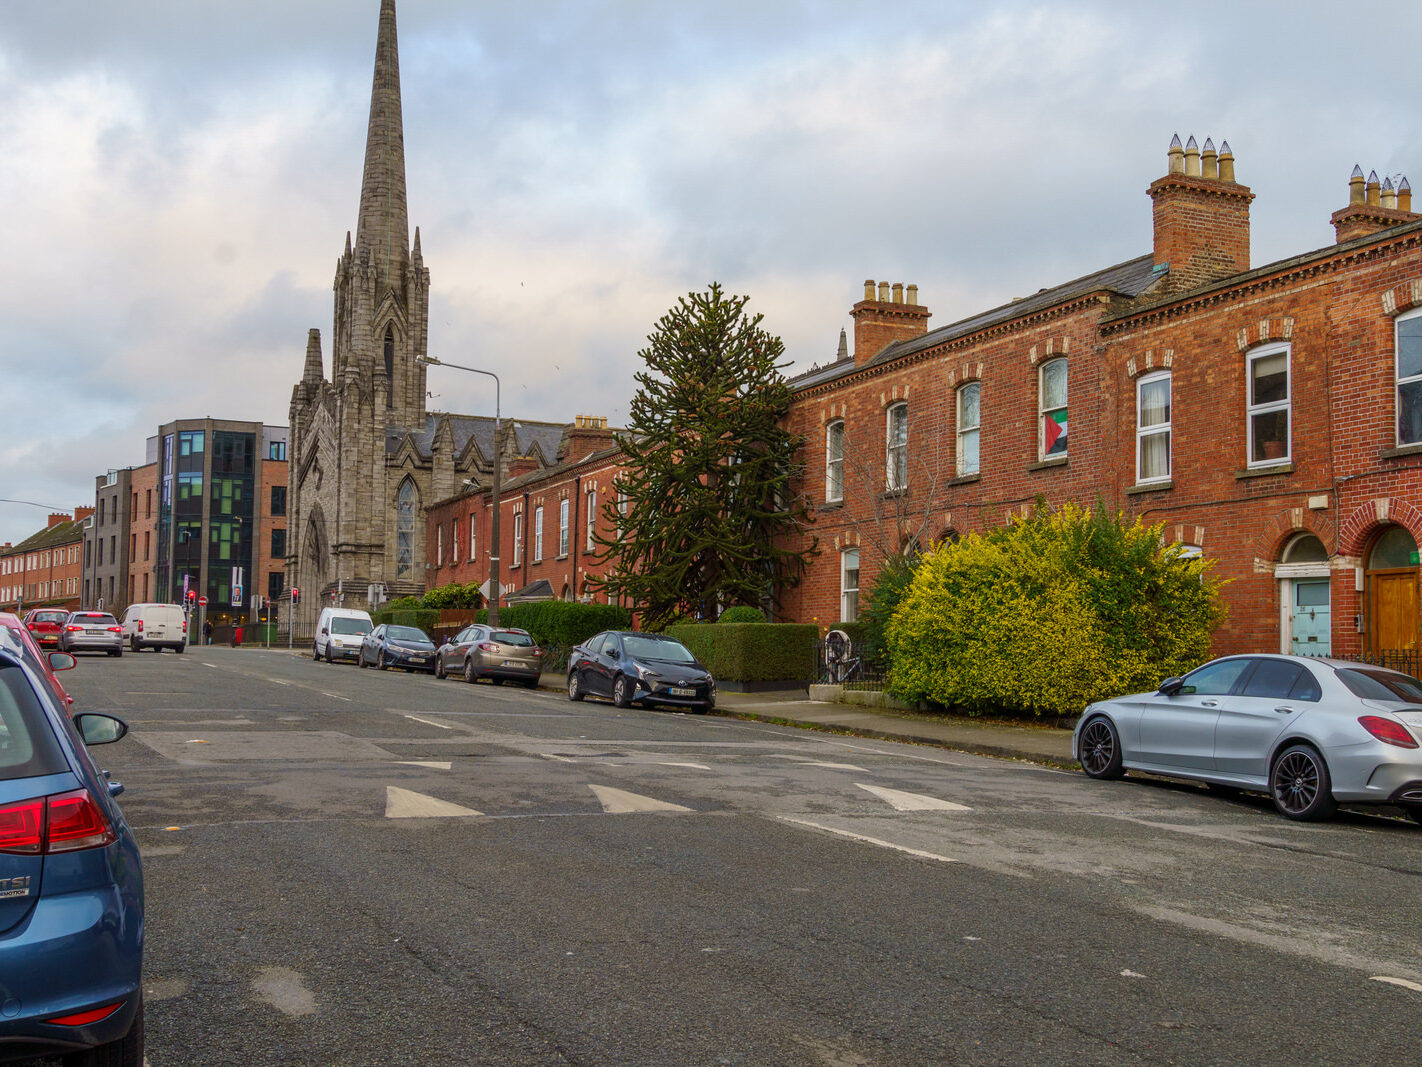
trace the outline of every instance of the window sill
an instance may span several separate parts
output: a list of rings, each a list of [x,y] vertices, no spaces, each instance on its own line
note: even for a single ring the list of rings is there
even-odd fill
[[[974,473],[956,477],[947,481],[946,485],[951,487],[976,483],[980,481],[981,477],[981,473]]]
[[[1286,462],[1241,470],[1237,470],[1234,474],[1235,479],[1242,480],[1270,476],[1288,474],[1294,471],[1294,463]]]
[[[1125,490],[1126,495],[1136,495],[1167,491],[1174,489],[1173,480],[1167,480],[1165,481],[1142,484],[1130,487]]]
[[[909,492],[908,488],[896,488],[894,489],[886,489],[882,495],[882,499],[889,500],[903,498],[907,497]]]
[[[1384,459],[1401,457],[1422,454],[1422,442],[1403,445],[1380,451],[1379,457]]]
[[[817,510],[822,513],[839,510],[844,507],[844,500],[841,498],[836,500],[824,501],[817,505]]]
[[[1060,456],[1044,459],[1027,467],[1028,472],[1032,472],[1068,466],[1068,456]]]

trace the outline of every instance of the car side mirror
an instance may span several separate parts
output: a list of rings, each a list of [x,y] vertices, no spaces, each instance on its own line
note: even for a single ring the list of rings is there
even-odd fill
[[[125,736],[129,729],[122,720],[106,714],[88,712],[75,715],[73,722],[85,745],[95,745],[111,743],[119,740]]]
[[[51,670],[58,671],[73,669],[77,664],[77,659],[72,655],[67,653],[55,651],[48,653],[47,659]]]
[[[1170,697],[1176,695],[1182,687],[1184,678],[1176,677],[1165,679],[1159,686],[1159,692],[1163,695]]]
[[[323,627],[320,631],[321,635],[327,635],[329,631],[328,630],[328,629]]]

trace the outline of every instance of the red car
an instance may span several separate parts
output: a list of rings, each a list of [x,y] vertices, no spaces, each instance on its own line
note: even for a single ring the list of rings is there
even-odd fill
[[[30,629],[14,613],[0,612],[0,626],[12,631],[24,648],[24,656],[31,662],[31,666],[44,676],[63,708],[72,713],[73,699],[59,681],[49,659],[49,654],[42,651]]]
[[[25,615],[24,624],[32,634],[36,642],[42,647],[58,648],[61,635],[69,613],[63,609],[41,608],[32,610]]]

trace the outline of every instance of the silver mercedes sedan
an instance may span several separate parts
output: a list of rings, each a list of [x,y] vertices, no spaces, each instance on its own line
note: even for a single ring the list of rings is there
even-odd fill
[[[1089,777],[1119,779],[1129,770],[1200,781],[1218,787],[1267,792],[1282,815],[1297,820],[1326,820],[1341,804],[1395,804],[1422,823],[1422,682],[1394,670],[1346,661],[1278,655],[1240,655],[1213,660],[1181,678],[1167,679],[1156,692],[1130,695],[1089,705],[1075,728],[1072,753]]]

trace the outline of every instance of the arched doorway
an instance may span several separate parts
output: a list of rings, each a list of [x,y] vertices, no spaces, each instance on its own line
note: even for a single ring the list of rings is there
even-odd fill
[[[1368,652],[1375,654],[1401,650],[1414,651],[1418,646],[1418,546],[1412,535],[1402,526],[1388,526],[1368,549],[1366,567],[1366,631]]]
[[[1331,607],[1328,554],[1322,542],[1310,532],[1295,537],[1286,545],[1275,571],[1279,584],[1281,652],[1315,656],[1331,656]]]

